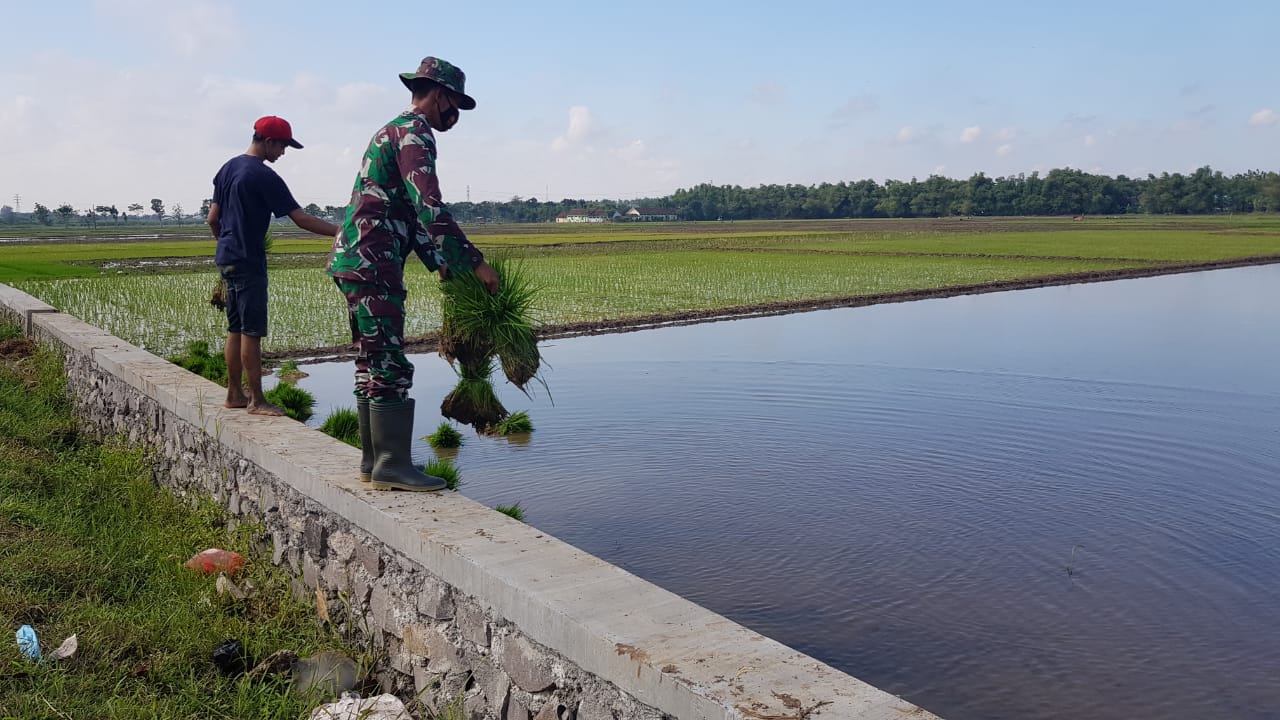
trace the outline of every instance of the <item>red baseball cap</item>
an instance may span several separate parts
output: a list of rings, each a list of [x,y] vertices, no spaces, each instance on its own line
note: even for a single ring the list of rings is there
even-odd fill
[[[296,141],[293,137],[291,126],[285,119],[275,116],[264,116],[256,121],[254,125],[254,132],[263,139],[283,141],[293,148],[302,149],[303,145]]]

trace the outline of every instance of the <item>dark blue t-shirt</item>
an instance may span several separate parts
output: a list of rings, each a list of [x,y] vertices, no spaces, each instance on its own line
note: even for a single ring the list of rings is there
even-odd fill
[[[249,155],[240,155],[225,163],[214,178],[214,201],[219,207],[219,234],[215,258],[216,265],[234,265],[246,272],[266,273],[266,251],[264,241],[272,217],[284,217],[300,207],[283,180],[260,159]]]

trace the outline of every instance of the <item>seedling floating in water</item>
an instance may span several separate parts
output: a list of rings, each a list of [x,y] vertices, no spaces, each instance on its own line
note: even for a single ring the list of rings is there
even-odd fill
[[[422,469],[422,473],[443,479],[446,483],[446,489],[456,491],[460,487],[461,483],[457,469],[448,459],[436,459],[425,464]]]
[[[511,517],[516,520],[523,522],[525,521],[523,510],[519,502],[517,502],[509,506],[505,505],[499,505],[495,507],[495,510]]]
[[[434,433],[426,437],[429,444],[434,448],[459,448],[463,443],[463,438],[460,432],[451,424],[447,422],[442,422]]]
[[[333,411],[320,427],[321,431],[354,447],[361,448],[359,423],[359,419],[355,410],[350,408],[340,408]]]
[[[533,425],[527,413],[522,411],[510,415],[486,429],[486,434],[507,436],[528,434],[533,432]]]

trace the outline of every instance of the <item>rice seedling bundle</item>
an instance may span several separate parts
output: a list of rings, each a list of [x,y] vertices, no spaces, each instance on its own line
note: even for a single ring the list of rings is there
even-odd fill
[[[490,263],[501,279],[499,292],[491,295],[473,272],[455,272],[442,284],[440,350],[442,357],[458,366],[459,383],[442,403],[441,410],[444,416],[474,427],[482,433],[509,415],[494,392],[490,378],[494,369],[493,357],[497,355],[506,378],[523,391],[528,382],[535,378],[541,363],[533,322],[534,303],[539,290],[520,265],[499,257]]]

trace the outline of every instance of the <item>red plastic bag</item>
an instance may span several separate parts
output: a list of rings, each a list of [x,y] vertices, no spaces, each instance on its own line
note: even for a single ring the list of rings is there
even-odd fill
[[[243,557],[237,553],[216,548],[209,548],[195,555],[185,563],[186,567],[206,575],[220,572],[231,575],[243,565]]]

